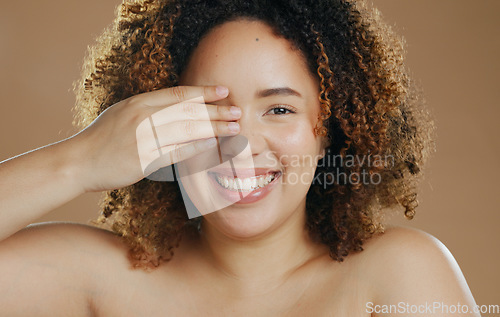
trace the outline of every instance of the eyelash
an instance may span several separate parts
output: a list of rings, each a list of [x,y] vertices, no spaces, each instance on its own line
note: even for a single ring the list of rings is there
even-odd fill
[[[275,109],[285,109],[291,112],[288,113],[282,114],[274,114],[277,115],[286,115],[294,113],[296,113],[294,108],[290,106],[286,105],[276,105],[278,106],[274,106],[266,112],[268,113]]]

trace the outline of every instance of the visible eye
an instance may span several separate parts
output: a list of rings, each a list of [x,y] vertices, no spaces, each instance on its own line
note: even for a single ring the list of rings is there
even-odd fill
[[[266,113],[270,113],[276,115],[284,115],[292,113],[296,113],[295,112],[294,108],[287,105],[280,105],[278,106],[274,106]]]

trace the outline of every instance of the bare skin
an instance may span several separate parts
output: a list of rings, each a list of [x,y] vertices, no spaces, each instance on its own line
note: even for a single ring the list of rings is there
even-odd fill
[[[349,255],[343,263],[332,261],[325,246],[312,243],[304,229],[305,195],[310,183],[293,185],[282,183],[261,201],[245,206],[233,205],[205,216],[201,230],[186,233],[172,260],[151,272],[131,269],[127,256],[127,248],[118,237],[104,230],[76,224],[45,224],[21,230],[0,243],[0,305],[7,316],[328,316],[419,316],[413,313],[381,314],[367,311],[369,304],[388,305],[403,302],[416,306],[437,301],[455,305],[459,302],[473,307],[474,300],[459,267],[447,249],[436,239],[422,232],[403,228],[392,228],[366,242],[364,251]],[[269,155],[282,156],[291,153],[320,154],[325,141],[311,134],[319,109],[316,80],[308,73],[301,55],[292,49],[287,41],[274,36],[267,26],[258,22],[238,21],[228,23],[210,32],[200,44],[181,79],[185,86],[208,86],[223,85],[229,88],[229,94],[217,97],[214,89],[205,88],[205,100],[225,109],[219,117],[221,127],[215,134],[228,135],[224,123],[236,119],[228,115],[229,106],[236,105],[242,110],[239,132],[249,139],[256,165],[270,164]],[[122,174],[119,166],[108,171],[106,161],[128,154],[108,151],[106,147],[113,139],[133,142],[134,136],[127,129],[112,131],[113,121],[134,105],[146,104],[162,99],[161,106],[169,106],[178,95],[166,89],[160,99],[156,94],[129,99],[129,107],[117,105],[115,116],[104,116],[84,133],[63,143],[66,147],[47,147],[48,154],[60,153],[64,173],[59,173],[64,185],[58,185],[46,167],[51,155],[42,156],[36,150],[21,160],[15,159],[0,165],[0,172],[14,188],[9,195],[2,194],[2,219],[8,219],[1,229],[3,239],[19,229],[23,223],[82,192],[124,186],[141,178],[140,167],[126,179],[112,178]],[[256,97],[255,91],[274,87],[275,83],[296,89],[301,97],[288,96]],[[48,187],[43,194],[34,186],[20,182],[25,165],[33,166],[34,178],[45,182]],[[295,166],[278,166],[287,175],[307,172],[315,167]],[[269,110],[284,104],[293,105],[295,114],[283,116]],[[15,193],[23,188],[23,198],[29,196],[25,207],[17,207],[20,196]],[[200,88],[185,88],[186,95],[204,93]],[[102,131],[108,131],[109,140],[101,141]],[[83,160],[74,153],[89,153]],[[120,146],[129,149],[128,157],[133,157],[131,146]],[[59,198],[51,200],[43,195],[51,197],[60,192]],[[142,113],[136,124],[149,114]],[[459,316],[480,316],[472,314],[455,314]],[[227,73],[227,69],[243,71]],[[194,139],[211,137],[207,134]]]
[[[198,238],[184,239],[171,262],[151,272],[131,269],[127,257],[127,248],[119,238],[104,230],[73,224],[45,224],[23,230],[0,244],[1,302],[5,316],[284,316],[428,316],[424,314],[368,314],[365,306],[370,302],[381,305],[396,304],[402,301],[412,304],[440,301],[473,305],[474,301],[459,267],[447,249],[436,239],[422,232],[405,228],[392,228],[366,243],[364,252],[349,255],[343,263],[333,262],[326,253],[312,258],[291,272],[286,279],[267,289],[257,291],[249,284],[226,277],[215,271],[205,254],[199,253]]]

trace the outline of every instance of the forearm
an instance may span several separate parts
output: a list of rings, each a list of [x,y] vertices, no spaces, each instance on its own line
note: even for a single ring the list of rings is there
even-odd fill
[[[31,223],[39,217],[71,200],[84,192],[84,187],[78,183],[78,153],[71,142],[67,139],[17,156],[0,163],[0,241],[4,239]]]
[[[229,125],[241,116],[241,111],[234,114],[228,106],[208,105],[204,103],[225,99],[229,90],[214,86],[189,87],[185,86],[158,90],[131,97],[111,106],[104,111],[86,128],[70,138],[21,155],[0,163],[0,242],[46,213],[86,192],[105,191],[132,185],[146,176],[141,163],[141,159],[155,157],[158,152],[158,145],[168,153],[183,143],[183,151],[176,151],[176,155],[171,156],[172,161],[165,160],[158,168],[164,167],[192,157],[207,150],[210,146],[205,139],[209,138],[236,135],[240,130],[229,129]],[[160,123],[143,130],[139,129],[142,123],[150,124],[153,116]],[[194,124],[196,128],[180,130]],[[156,131],[157,135],[152,137],[149,131]],[[200,95],[202,102],[191,103],[191,100],[200,100]],[[193,106],[186,107],[185,101]]]

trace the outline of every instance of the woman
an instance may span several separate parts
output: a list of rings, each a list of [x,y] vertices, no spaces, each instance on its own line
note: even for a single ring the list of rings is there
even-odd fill
[[[376,14],[351,1],[169,1],[160,3],[151,1],[138,4],[124,4],[113,29],[106,32],[90,55],[78,94],[80,133],[68,139],[12,159],[0,164],[2,208],[1,236],[2,306],[6,315],[191,316],[363,316],[448,315],[443,306],[466,305],[457,315],[473,315],[474,300],[454,259],[440,242],[425,233],[402,228],[382,229],[381,209],[401,205],[410,219],[416,210],[415,182],[430,145],[428,121],[419,113],[421,108],[403,68],[401,42],[379,20]],[[98,225],[107,225],[114,232],[73,224],[50,224],[35,226],[16,232],[40,215],[86,191],[107,191]],[[175,174],[151,173],[175,164]],[[204,217],[195,217],[190,211],[200,212]],[[177,182],[166,182],[175,176]]]

